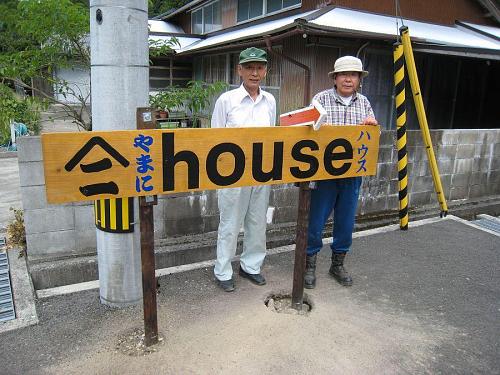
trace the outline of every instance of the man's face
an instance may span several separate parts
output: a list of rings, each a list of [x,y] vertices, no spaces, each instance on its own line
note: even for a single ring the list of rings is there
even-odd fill
[[[334,80],[336,87],[337,92],[342,96],[346,97],[351,95],[358,89],[360,81],[360,72],[341,72],[335,74]]]
[[[267,64],[260,62],[250,62],[238,65],[238,74],[241,78],[245,87],[249,89],[258,89],[260,83],[265,77],[267,73]]]

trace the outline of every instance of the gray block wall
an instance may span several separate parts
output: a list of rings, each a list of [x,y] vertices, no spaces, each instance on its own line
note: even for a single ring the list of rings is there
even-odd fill
[[[431,130],[431,137],[445,196],[448,201],[464,200],[492,196],[500,194],[500,130],[496,129],[486,130]],[[395,145],[395,131],[384,131],[381,136],[377,176],[365,177],[357,213],[362,215],[385,211],[396,210],[398,205],[397,151]],[[408,190],[410,207],[418,207],[429,204],[434,204],[438,205],[424,143],[420,131],[408,131],[407,136],[408,164]]]
[[[96,243],[91,202],[56,205],[48,204],[46,198],[41,145],[39,137],[21,137],[19,141],[19,148],[18,155],[21,195],[24,213],[28,255],[30,262],[46,261],[82,255],[95,254]]]
[[[91,201],[60,205],[51,205],[46,202],[40,137],[21,137],[19,141],[18,160],[27,239],[28,262],[35,263],[67,258],[82,257],[95,254],[95,229]],[[431,135],[440,171],[445,195],[448,201],[481,198],[500,194],[500,130],[432,130]],[[155,239],[159,240],[182,236],[196,235],[217,231],[218,219],[216,191],[205,191],[161,196],[154,210],[155,220]],[[397,154],[394,131],[384,131],[381,136],[377,175],[364,178],[358,209],[359,216],[398,210]],[[419,131],[408,131],[409,207],[417,207],[433,203],[438,207],[424,145]],[[273,186],[270,203],[275,209],[272,227],[296,222],[298,189],[291,184]]]

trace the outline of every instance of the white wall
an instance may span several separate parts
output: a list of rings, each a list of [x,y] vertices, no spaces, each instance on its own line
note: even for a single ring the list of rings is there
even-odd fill
[[[87,97],[86,103],[90,103],[90,96],[88,96],[90,89],[90,71],[85,68],[76,66],[71,68],[58,68],[54,73],[57,79],[67,81],[69,90],[66,90],[62,87],[63,92],[59,92],[60,86],[58,85],[54,85],[54,95],[57,100],[66,103],[80,103],[82,102],[73,95],[72,91],[74,91],[77,96]]]

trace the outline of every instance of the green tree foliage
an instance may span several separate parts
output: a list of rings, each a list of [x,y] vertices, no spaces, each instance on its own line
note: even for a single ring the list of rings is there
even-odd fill
[[[36,93],[52,102],[61,104],[78,125],[86,129],[90,129],[92,125],[84,118],[90,118],[89,108],[86,103],[88,99],[65,82],[54,77],[53,72],[56,67],[61,68],[72,66],[76,64],[90,70],[90,49],[88,41],[89,25],[89,12],[86,6],[67,0],[8,0],[0,3],[0,84],[11,86],[18,86]],[[57,87],[63,95],[70,94],[78,98],[81,104],[80,108],[76,108],[65,103],[57,101],[54,97],[34,87],[32,83],[35,78],[47,81]]]
[[[73,0],[73,3],[80,4],[88,8],[89,8],[90,2],[89,0]]]
[[[14,44],[3,44],[0,58],[1,68],[0,72],[3,77],[18,77],[22,79],[43,76],[43,71],[50,71],[57,67],[67,67],[77,62],[90,67],[90,50],[86,40],[89,30],[89,14],[87,9],[68,0],[25,0],[21,1],[8,2],[12,5],[16,3],[16,7],[2,10],[6,15],[6,25],[2,33],[11,41],[16,40]]]
[[[154,17],[164,13],[172,9],[176,9],[184,5],[190,1],[188,0],[148,0],[149,17]]]
[[[152,58],[156,58],[169,55],[173,53],[173,52],[176,47],[180,47],[180,42],[176,37],[172,37],[164,40],[155,40],[149,39],[149,55],[150,59]],[[150,60],[150,65],[153,62]]]
[[[22,123],[26,125],[29,132],[36,135],[40,133],[40,116],[41,110],[46,108],[45,102],[30,97],[22,98],[17,95],[9,88],[4,85],[0,85],[0,145],[5,145],[9,143],[11,137],[10,130],[11,121]]]
[[[77,66],[90,72],[89,14],[88,1],[84,0],[0,0],[0,84],[12,90],[16,86],[30,91],[52,103],[60,104],[77,125],[87,130],[92,129],[89,101],[89,94],[84,94],[80,88],[57,77],[54,73],[56,68],[68,68]],[[172,48],[178,45],[178,41],[174,38],[150,43],[151,58],[172,54]],[[34,80],[48,82],[61,96],[72,96],[78,100],[78,106],[71,105],[54,97],[51,93],[46,93],[33,84]],[[157,1],[151,1],[159,6],[169,6]],[[170,1],[175,5],[183,1]]]

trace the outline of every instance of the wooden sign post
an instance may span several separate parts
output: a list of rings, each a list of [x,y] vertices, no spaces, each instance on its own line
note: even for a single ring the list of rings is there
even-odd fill
[[[143,304],[144,326],[145,337],[144,342],[145,346],[150,346],[158,343],[157,304],[156,297],[157,293],[155,271],[154,234],[154,223],[153,206],[157,204],[157,195],[152,196],[139,196],[140,235],[141,241],[141,263],[143,294]],[[137,108],[137,129],[154,129],[156,125],[154,116],[152,110],[148,108]]]
[[[298,212],[296,230],[296,240],[294,266],[292,289],[292,299],[291,304],[293,309],[302,311],[304,290],[304,279],[306,263],[306,252],[308,237],[308,227],[310,204],[310,188],[308,182],[300,182],[299,187]],[[314,130],[318,130],[326,118],[327,112],[320,103],[313,99],[312,105],[307,107],[280,115],[280,126],[312,125]]]
[[[144,344],[148,346],[158,343],[157,305],[156,296],[157,295],[155,271],[154,236],[154,225],[153,206],[157,204],[157,196],[147,196],[145,197],[139,197],[139,209],[141,237],[141,264],[143,292],[143,309],[144,319],[145,337]]]

